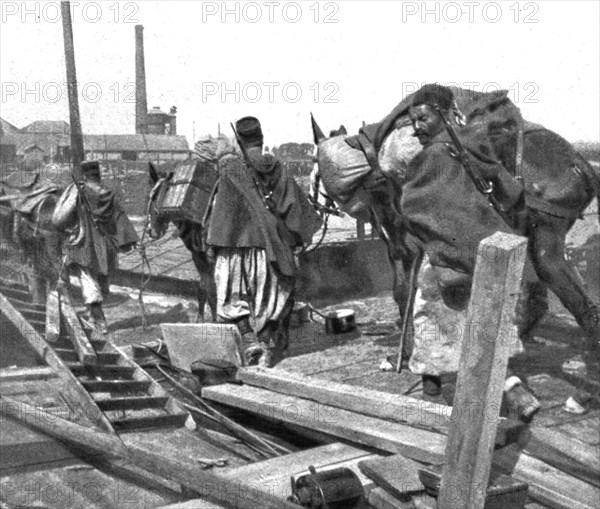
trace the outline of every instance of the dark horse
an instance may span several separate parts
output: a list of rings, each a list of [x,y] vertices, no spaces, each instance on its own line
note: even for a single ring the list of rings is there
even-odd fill
[[[213,321],[216,321],[216,304],[217,300],[213,266],[208,259],[203,239],[204,231],[203,224],[186,219],[172,219],[161,210],[162,202],[173,177],[174,171],[158,171],[153,164],[149,162],[149,175],[152,188],[148,201],[148,233],[151,238],[157,240],[164,236],[171,222],[177,227],[179,236],[190,253],[199,275],[199,283],[197,295],[198,305],[198,321],[205,321],[204,313],[206,304],[208,303]],[[203,165],[199,160],[194,164]]]
[[[62,189],[52,181],[42,180],[39,173],[27,173],[17,172],[1,182],[0,197],[0,227],[4,256],[17,262],[20,273],[28,275],[33,298],[36,303],[45,304],[47,288],[55,284],[58,280],[62,266],[62,251],[61,236],[52,223],[52,215]],[[22,271],[23,264],[27,266],[29,270]],[[6,253],[7,248],[11,250],[13,255]]]
[[[407,166],[400,172],[397,168],[386,168],[380,152],[379,158],[382,171],[388,176],[400,173],[400,191],[395,199],[391,200],[394,210],[388,210],[390,217],[397,216],[389,227],[398,284],[395,293],[401,311],[408,308],[413,288],[408,268],[415,274],[424,253],[430,254],[432,265],[451,269],[461,276],[468,287],[474,268],[476,247],[481,240],[497,231],[512,231],[470,181],[461,165],[444,143],[417,153],[409,146],[413,138],[411,130],[398,127],[388,135],[399,138],[385,147],[395,163],[403,160]],[[600,336],[598,306],[588,295],[578,275],[565,258],[565,237],[577,218],[598,194],[600,175],[560,136],[539,126],[529,126],[523,134],[523,179],[526,193],[534,198],[536,208],[531,207],[526,227],[520,233],[529,238],[529,256],[539,280],[550,288],[573,315],[589,339],[588,351],[596,350]],[[514,175],[517,140],[514,130],[508,129],[509,135],[500,137],[494,142],[490,158],[499,161]],[[475,139],[479,120],[486,107],[485,101],[464,110],[467,122],[462,137]],[[371,202],[381,205],[381,201],[371,193],[366,193]],[[320,151],[329,145],[322,141],[319,145]],[[410,310],[402,319],[412,319]],[[319,171],[328,171],[328,167],[320,165]],[[406,126],[406,122],[397,122],[397,126]],[[325,157],[319,154],[319,163]]]

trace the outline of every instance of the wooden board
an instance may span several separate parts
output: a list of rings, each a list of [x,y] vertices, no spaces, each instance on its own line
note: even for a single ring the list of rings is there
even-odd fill
[[[34,431],[14,419],[4,418],[2,422],[2,430],[0,434],[0,470],[2,476],[6,475],[5,471],[19,467],[28,467],[73,459],[77,457],[63,445],[46,435]]]
[[[482,241],[479,246],[465,328],[461,343],[461,352],[453,411],[453,422],[449,430],[445,462],[440,485],[438,503],[446,509],[484,509],[492,457],[510,350],[517,338],[512,336],[517,304],[526,255],[527,238],[498,232]]]
[[[63,291],[60,296],[60,310],[62,317],[61,327],[63,327],[69,332],[73,346],[77,353],[79,359],[82,364],[93,365],[98,363],[97,355],[88,338],[84,331],[78,316],[72,304],[70,298]]]
[[[369,504],[376,509],[414,509],[415,507],[412,501],[402,501],[396,498],[382,488],[376,488],[370,491],[368,500]]]
[[[440,434],[398,423],[391,422],[322,404],[253,387],[227,384],[219,386],[206,387],[202,391],[203,397],[259,415],[271,420],[285,422],[321,432],[359,444],[377,449],[394,453],[402,453],[420,461],[435,463],[442,462],[445,445],[445,437]]]
[[[238,346],[242,342],[236,325],[207,323],[199,324],[169,324],[163,323],[160,325],[164,341],[167,346],[171,363],[175,366],[189,372],[191,363],[197,360],[206,359],[218,359],[227,361],[237,366],[242,364]]]
[[[416,427],[447,433],[451,422],[452,408],[444,405],[428,402],[407,396],[352,386],[315,377],[309,377],[276,369],[264,369],[251,367],[238,370],[237,379],[246,384],[267,389],[279,393],[303,398],[327,405],[391,421],[409,424]],[[503,446],[515,440],[523,428],[523,425],[506,419],[500,419],[495,445]]]
[[[359,462],[359,467],[364,474],[374,481],[377,486],[381,487],[396,498],[403,501],[408,501],[410,494],[424,490],[425,488],[418,476],[418,471],[423,465],[401,455],[395,455],[384,458],[367,460]]]
[[[48,342],[52,343],[58,340],[60,336],[61,328],[60,299],[58,291],[51,291],[47,293],[46,308],[46,317],[45,338]]]
[[[226,470],[223,475],[230,479],[253,486],[262,491],[284,499],[291,495],[291,477],[297,478],[298,476],[308,474],[308,466],[312,465],[319,471],[343,466],[352,470],[359,476],[363,485],[370,488],[372,482],[359,471],[358,463],[367,459],[378,459],[383,457],[353,446],[336,442],[331,444],[325,445],[263,461],[253,463],[240,467]]]
[[[585,482],[568,475],[560,470],[530,456],[520,451],[516,443],[494,452],[494,469],[512,475],[515,479],[529,483],[529,497],[553,509],[597,509],[600,498],[600,489]]]
[[[31,367],[27,368],[8,369],[6,368],[0,370],[0,382],[22,381],[41,380],[56,378],[57,375],[48,367]]]

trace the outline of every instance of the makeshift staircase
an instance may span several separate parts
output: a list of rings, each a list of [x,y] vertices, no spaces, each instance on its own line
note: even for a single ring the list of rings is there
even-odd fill
[[[151,376],[110,342],[110,335],[100,336],[94,331],[84,328],[68,296],[63,292],[60,296],[60,332],[57,339],[52,342],[43,339],[46,326],[46,306],[31,303],[31,296],[27,287],[10,281],[0,280],[0,297],[2,312],[17,327],[21,334],[40,356],[59,376],[69,388],[70,406],[76,414],[83,412],[87,418],[106,431],[111,433],[173,427],[196,427],[192,418]],[[48,320],[58,320],[56,316]]]

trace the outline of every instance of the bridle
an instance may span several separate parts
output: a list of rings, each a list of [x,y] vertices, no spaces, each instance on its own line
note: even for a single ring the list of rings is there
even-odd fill
[[[147,232],[151,239],[156,240],[160,238],[164,235],[164,231],[160,232],[154,236],[153,232],[153,228],[151,227],[151,223],[153,215],[157,218],[160,214],[157,196],[162,189],[165,182],[169,180],[170,177],[161,177],[156,182],[149,194],[145,217],[145,223],[142,235],[141,244],[142,243]],[[165,221],[165,225],[169,222]]]

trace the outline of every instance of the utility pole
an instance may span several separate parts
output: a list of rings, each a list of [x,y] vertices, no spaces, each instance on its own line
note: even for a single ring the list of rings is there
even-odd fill
[[[66,68],[70,121],[70,132],[71,152],[73,168],[72,170],[74,178],[79,181],[82,177],[80,165],[85,158],[82,129],[79,112],[74,47],[70,3],[69,1],[61,1],[61,8]]]

